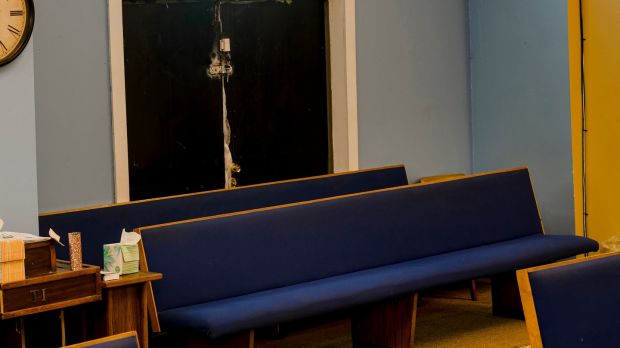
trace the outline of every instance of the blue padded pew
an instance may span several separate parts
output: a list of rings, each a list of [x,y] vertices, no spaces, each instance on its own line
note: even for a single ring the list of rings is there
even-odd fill
[[[360,308],[353,320],[354,343],[396,347],[412,338],[410,320],[387,320],[384,316],[399,313],[414,313],[415,301],[412,294],[423,289],[490,275],[513,274],[516,269],[542,264],[599,249],[596,242],[580,236],[544,235],[527,168],[468,176],[450,181],[406,186],[207,218],[191,221],[140,228],[148,269],[164,273],[164,279],[152,285],[163,330],[188,330],[213,340],[230,334],[251,335],[252,329],[347,308]],[[397,330],[400,343],[389,342],[380,334]],[[385,328],[385,324],[403,322],[400,328]],[[396,310],[404,305],[406,311]]]
[[[129,231],[138,227],[208,216],[308,200],[404,185],[408,183],[404,165],[393,166],[312,177],[241,187],[232,189],[212,191],[97,207],[41,214],[39,218],[39,235],[47,235],[49,228],[53,228],[66,241],[68,232],[79,231],[82,235],[83,262],[90,264],[102,265],[102,245],[119,241],[122,228]],[[69,259],[67,248],[57,248],[57,256],[61,259]]]
[[[517,274],[523,307],[526,315],[526,322],[532,348],[567,348],[578,347],[583,348],[620,347],[620,253],[610,253],[521,270]]]

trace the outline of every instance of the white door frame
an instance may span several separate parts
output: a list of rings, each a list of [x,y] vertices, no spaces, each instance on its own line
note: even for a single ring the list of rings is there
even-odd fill
[[[359,169],[357,107],[356,47],[355,10],[355,0],[328,0],[328,9],[331,97],[332,135],[333,165],[334,172],[339,172]],[[109,40],[110,66],[112,97],[113,140],[115,189],[115,201],[119,203],[129,201],[129,171],[127,137],[126,105],[122,13],[122,0],[108,0]]]

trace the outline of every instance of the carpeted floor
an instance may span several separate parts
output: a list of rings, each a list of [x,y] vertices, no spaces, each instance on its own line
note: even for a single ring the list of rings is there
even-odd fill
[[[495,317],[491,313],[491,295],[489,282],[483,280],[478,282],[478,291],[479,301],[474,302],[469,299],[469,293],[467,287],[458,287],[429,293],[422,297],[418,310],[415,340],[415,346],[422,348],[465,347],[493,348],[498,347],[506,348],[523,347],[528,345],[528,337],[524,321]],[[349,319],[335,319],[330,321],[320,321],[306,328],[292,330],[282,339],[257,339],[256,348],[351,348],[350,323]]]

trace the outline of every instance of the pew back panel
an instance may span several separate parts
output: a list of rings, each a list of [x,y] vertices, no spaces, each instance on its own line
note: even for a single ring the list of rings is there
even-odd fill
[[[616,252],[546,265],[517,271],[517,275],[531,344],[533,348],[576,347],[613,347],[620,346],[620,297],[620,253]]]
[[[66,241],[67,232],[78,231],[82,233],[83,262],[99,266],[102,262],[102,245],[117,242],[120,238],[120,231],[124,228],[129,231],[139,227],[238,211],[353,193],[403,185],[408,184],[404,165],[393,166],[306,178],[220,190],[125,203],[53,213],[42,214],[39,218],[39,235],[47,235],[48,228],[53,228]],[[68,252],[66,248],[57,248],[58,258],[68,259]]]

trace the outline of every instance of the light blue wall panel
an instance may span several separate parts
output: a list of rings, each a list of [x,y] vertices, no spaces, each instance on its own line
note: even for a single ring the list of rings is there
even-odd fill
[[[5,222],[4,230],[38,234],[37,187],[34,89],[33,74],[33,37],[27,47],[18,58],[11,63],[0,68],[0,216]]]
[[[38,165],[39,209],[44,212],[110,203],[114,200],[113,156],[112,145],[112,127],[109,66],[107,11],[107,0],[54,0],[37,2],[37,20],[35,32],[38,38],[34,46],[35,82],[37,117],[37,143]]]
[[[463,0],[356,0],[358,107],[360,164],[362,168],[405,162],[411,182],[422,176],[458,172],[469,173],[471,169],[471,144],[469,90],[468,35],[467,1]]]
[[[574,234],[574,224],[569,85],[567,22],[567,5],[565,0],[470,0],[470,39],[472,98],[473,157],[474,171],[483,171],[516,166],[529,166],[546,231],[555,234]]]

